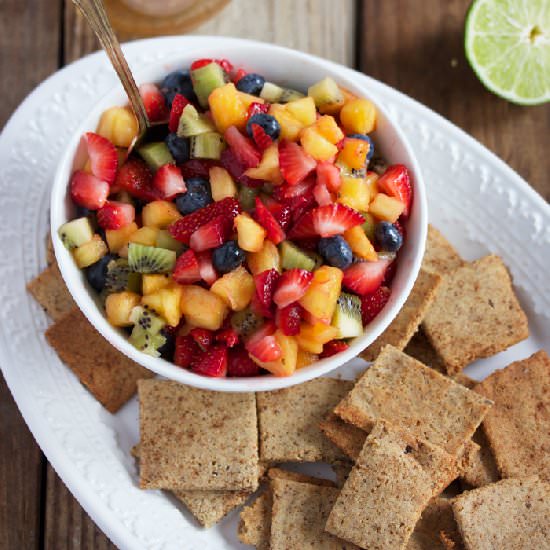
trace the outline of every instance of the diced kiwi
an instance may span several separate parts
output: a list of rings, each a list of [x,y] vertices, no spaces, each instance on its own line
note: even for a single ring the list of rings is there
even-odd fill
[[[257,188],[253,188],[242,185],[239,190],[238,199],[241,206],[245,211],[252,210],[255,206],[255,199],[259,192]]]
[[[215,89],[223,86],[226,82],[226,75],[224,71],[218,63],[212,62],[212,63],[191,71],[190,73],[194,91],[202,107],[207,107],[210,93]]]
[[[374,236],[376,221],[371,213],[363,212],[360,214],[364,217],[365,221],[361,226],[366,235],[372,243],[374,241]]]
[[[302,93],[298,91],[292,89],[286,88],[284,88],[282,93],[278,100],[278,102],[283,103],[285,103],[300,99],[305,97],[306,96]]]
[[[355,178],[365,178],[367,171],[366,167],[361,168],[359,169],[351,168],[343,162],[336,160],[335,164],[340,170],[342,176],[350,177]]]
[[[63,224],[58,230],[58,234],[66,248],[70,250],[80,246],[92,240],[93,236],[93,230],[90,221],[87,217],[82,217]]]
[[[170,152],[167,146],[164,142],[152,142],[137,148],[138,153],[152,170],[155,171],[162,166],[166,164],[173,164],[175,161]]]
[[[183,251],[185,245],[179,241],[173,238],[168,230],[158,230],[156,237],[156,247],[162,248],[175,251],[177,255],[178,254]]]
[[[295,268],[311,271],[315,269],[315,260],[309,256],[306,252],[302,250],[292,243],[288,241],[283,241],[279,247],[282,269],[287,270]]]
[[[139,350],[154,357],[160,357],[159,349],[166,343],[166,338],[161,332],[165,325],[165,321],[146,306],[135,306],[130,315],[130,320],[134,325],[129,339],[130,343]]]
[[[223,136],[216,132],[208,132],[196,136],[192,136],[190,142],[190,157],[195,158],[212,159],[216,160],[220,159],[222,151],[227,147]]]
[[[172,250],[156,247],[142,245],[135,243],[130,243],[128,249],[128,263],[131,270],[140,273],[165,273],[171,271],[174,267],[176,260],[176,252]]]
[[[141,274],[132,271],[126,259],[118,258],[118,259],[110,261],[107,266],[107,271],[105,279],[105,289],[107,293],[111,293],[120,292],[126,290],[139,293],[141,290]]]
[[[312,259],[315,263],[313,270],[315,270],[322,266],[324,262],[323,258],[318,253],[311,251],[302,251],[306,254]]]
[[[184,109],[180,117],[177,132],[178,137],[182,138],[186,137],[190,137],[214,131],[215,129],[211,121],[199,113],[193,105],[189,104]]]
[[[303,98],[304,94],[292,89],[282,87],[270,82],[265,82],[261,92],[260,97],[271,103],[286,103],[298,99]]]
[[[308,96],[313,98],[317,107],[327,104],[339,103],[344,101],[344,97],[342,92],[335,81],[331,77],[327,77],[308,88]]]
[[[332,319],[332,326],[336,327],[339,331],[339,338],[349,338],[358,336],[363,333],[361,306],[361,301],[358,296],[346,293],[341,293],[337,301],[336,309]]]
[[[263,318],[252,311],[250,307],[246,308],[246,309],[233,313],[230,320],[233,329],[244,338],[250,335],[260,328],[263,323]]]

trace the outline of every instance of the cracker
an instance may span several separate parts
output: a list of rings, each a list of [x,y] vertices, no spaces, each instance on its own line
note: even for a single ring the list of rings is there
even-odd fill
[[[324,436],[319,427],[319,423],[324,417],[343,397],[353,387],[353,382],[328,378],[318,378],[302,384],[276,391],[258,393],[257,397],[260,438],[260,455],[262,460],[273,462],[295,461],[300,462],[326,461],[330,462],[344,458],[343,453]]]
[[[336,476],[336,486],[341,488],[345,483],[353,467],[353,462],[349,461],[339,461],[332,464],[330,464]]]
[[[329,516],[326,526],[328,532],[363,548],[376,549],[400,549],[405,547],[423,510],[433,496],[440,493],[456,474],[455,460],[442,449],[383,423],[377,423],[370,434]]]
[[[464,260],[441,233],[433,226],[429,225],[425,252],[422,264],[423,268],[431,271],[443,276],[448,274],[465,264]]]
[[[48,342],[57,353],[62,361],[73,371],[80,381],[109,412],[115,413],[136,393],[138,379],[152,378],[154,373],[137,364],[118,351],[103,338],[93,327],[79,310],[75,308],[67,313],[47,329],[45,335]]]
[[[335,487],[335,483],[332,481],[327,479],[319,478],[292,471],[279,468],[270,468],[267,473],[267,475],[270,480],[283,479],[301,483],[307,483],[315,485],[331,487]]]
[[[498,256],[487,256],[479,260],[463,266],[444,278],[434,301],[423,321],[423,330],[450,373],[458,372],[471,362],[477,359],[490,356],[502,351],[528,337],[528,327],[527,318],[520,305],[514,292],[511,279],[506,266]]]
[[[364,445],[367,436],[367,432],[355,426],[344,421],[331,411],[318,425],[326,437],[330,440],[340,449],[344,452],[346,456],[352,460],[356,459]]]
[[[534,476],[522,479],[507,479],[458,495],[453,504],[453,511],[465,545],[468,550],[540,550],[550,548],[550,484]]]
[[[256,409],[254,393],[230,393],[205,391],[164,380],[139,381],[138,388],[140,407],[140,488],[160,488],[172,490],[254,490],[257,485],[259,472]]]
[[[51,236],[51,235],[48,231],[48,233],[45,240],[46,248],[46,261],[48,266],[52,265],[52,264],[56,263],[55,250],[54,252],[53,242]]]
[[[376,421],[383,420],[408,430],[415,436],[442,447],[451,454],[457,453],[466,441],[470,439],[490,406],[490,401],[419,362],[391,346],[386,346],[372,366],[365,371],[352,390],[338,405],[334,411],[340,418],[366,431],[370,430]]]
[[[460,478],[471,487],[480,487],[495,482],[500,478],[492,452],[481,425],[475,433],[472,440],[477,443],[478,449],[474,452],[465,468],[461,469]]]
[[[416,331],[435,298],[437,289],[441,282],[441,278],[438,274],[422,269],[421,269],[411,292],[402,308],[395,318],[384,332],[368,347],[361,353],[361,357],[368,361],[373,361],[378,355],[380,351],[385,345],[389,344],[401,350],[404,349]]]
[[[545,351],[540,351],[524,360],[515,362],[503,369],[494,372],[476,387],[477,392],[495,401],[495,405],[484,420],[483,427],[494,455],[495,460],[502,477],[521,477],[536,474],[550,482],[550,358]]]
[[[49,316],[54,320],[60,319],[64,314],[73,309],[76,305],[65,284],[57,265],[52,265],[43,271],[35,278],[27,284],[27,289],[44,309]]]

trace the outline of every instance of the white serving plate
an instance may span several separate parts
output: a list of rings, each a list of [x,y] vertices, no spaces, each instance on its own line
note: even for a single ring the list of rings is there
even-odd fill
[[[113,86],[116,77],[103,54],[93,54],[52,75],[19,106],[0,136],[0,242],[3,252],[0,262],[0,366],[24,418],[50,462],[84,508],[117,546],[123,549],[199,549],[246,548],[236,540],[237,513],[233,512],[218,526],[210,530],[198,529],[189,515],[174,500],[156,491],[141,492],[136,486],[137,474],[128,450],[138,439],[138,412],[135,398],[116,415],[110,415],[92,398],[46,344],[43,334],[48,324],[47,316],[25,291],[25,284],[45,266],[44,238],[48,231],[48,202],[53,174],[70,136],[92,106]],[[407,135],[421,165],[426,183],[431,222],[441,229],[467,260],[492,252],[502,256],[512,272],[521,303],[529,315],[531,335],[529,339],[492,358],[476,362],[466,370],[469,375],[481,380],[491,372],[544,347],[550,351],[550,284],[546,275],[550,270],[550,206],[511,169],[465,133],[425,107],[377,81],[350,70],[349,78],[367,86],[400,124]],[[131,66],[136,68],[167,59],[183,49],[218,46],[221,51],[236,40],[219,37],[172,37],[134,42],[124,47]],[[366,364],[357,358],[337,372],[347,378]]]

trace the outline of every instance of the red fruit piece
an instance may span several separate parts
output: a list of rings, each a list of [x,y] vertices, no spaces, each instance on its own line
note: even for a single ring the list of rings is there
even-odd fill
[[[228,350],[228,356],[227,377],[247,377],[259,375],[261,369],[259,365],[253,361],[247,351],[241,347]]]
[[[257,124],[251,124],[252,134],[253,139],[255,143],[262,152],[269,147],[273,142],[273,141],[261,126]]]
[[[325,184],[317,182],[313,189],[313,194],[318,205],[322,206],[330,204],[334,202],[333,198],[331,194],[327,188]]]
[[[275,330],[275,325],[271,322],[267,323],[249,338],[245,345],[246,350],[256,359],[262,362],[268,362],[275,361],[282,356],[282,351],[273,334]]]
[[[180,118],[184,108],[190,103],[186,97],[181,94],[176,94],[173,99],[170,113],[169,118],[168,127],[170,132],[176,132],[178,127]]]
[[[110,184],[115,181],[118,162],[118,156],[115,146],[109,140],[98,134],[90,132],[84,133],[84,140],[86,144],[92,174],[101,180]]]
[[[172,224],[168,228],[171,235],[177,240],[189,245],[190,237],[195,231],[215,217],[222,216],[232,222],[235,216],[241,212],[241,208],[239,202],[234,198],[228,197],[219,201],[211,203],[205,207],[183,217]]]
[[[229,61],[229,60],[221,58],[223,59],[219,59],[215,60],[217,64],[219,64],[226,73],[229,74],[233,72],[234,68],[233,64]]]
[[[408,170],[403,164],[396,164],[388,167],[382,176],[378,179],[377,184],[378,189],[395,198],[402,202],[405,206],[403,213],[404,217],[408,215],[412,198],[412,189]]]
[[[365,326],[373,320],[384,307],[388,301],[391,293],[391,290],[387,287],[381,285],[375,292],[366,295],[361,298],[362,318],[363,325]]]
[[[328,342],[323,346],[323,350],[319,356],[321,359],[324,358],[330,357],[336,354],[349,348],[349,345],[345,342],[341,340],[333,340]]]
[[[245,175],[246,168],[237,158],[232,149],[226,148],[221,154],[220,161],[221,165],[225,168],[236,181],[245,186],[253,188],[262,187],[264,182],[261,180],[256,180]],[[208,177],[207,173],[206,177]]]
[[[277,187],[274,191],[274,197],[278,200],[284,200],[296,198],[302,196],[306,196],[312,194],[313,187],[315,183],[315,180],[311,178],[307,178],[301,182],[297,184],[292,186],[288,185],[284,185]]]
[[[326,161],[318,163],[316,169],[317,179],[317,183],[324,184],[330,192],[337,192],[341,186],[340,169],[336,166],[329,162]]]
[[[289,185],[295,185],[301,182],[316,166],[316,161],[297,144],[293,142],[281,142],[279,145],[279,165],[282,176]]]
[[[388,260],[379,260],[374,262],[367,261],[354,263],[344,271],[342,285],[349,290],[361,296],[372,293],[380,287],[384,279],[385,274],[390,261]]]
[[[113,230],[119,229],[133,222],[135,218],[135,209],[133,205],[116,201],[107,201],[97,212],[97,221],[99,226],[104,229]]]
[[[211,377],[225,377],[227,370],[227,348],[224,346],[213,346],[204,351],[199,351],[193,358],[190,366],[192,371],[198,374]]]
[[[157,191],[152,186],[153,175],[145,162],[137,158],[130,158],[120,167],[116,178],[115,185],[121,189],[126,191],[131,195],[141,200],[150,201],[158,199]]]
[[[285,239],[285,233],[275,218],[258,197],[255,198],[255,209],[253,213],[254,219],[266,230],[267,238],[277,245]]]
[[[290,336],[297,335],[300,331],[300,326],[302,309],[296,302],[283,308],[278,308],[275,315],[275,322],[277,326],[285,335]]]
[[[185,180],[192,177],[197,176],[208,178],[209,176],[209,171],[211,167],[219,165],[216,161],[201,159],[192,159],[180,165],[180,169]]]
[[[291,218],[292,223],[296,223],[301,217],[303,215],[317,205],[313,193],[311,193],[297,197],[287,200],[287,204],[289,204],[292,213]]]
[[[253,142],[242,134],[239,131],[235,126],[231,126],[225,131],[224,136],[226,141],[239,162],[247,168],[257,167],[261,158],[261,154],[254,146]]]
[[[288,238],[293,239],[305,238],[317,235],[323,237],[329,237],[343,233],[350,228],[363,223],[365,219],[358,212],[349,207],[339,203],[333,203],[312,209],[304,214],[295,224],[289,233]]]
[[[180,284],[190,284],[201,280],[201,276],[199,263],[195,254],[192,250],[189,249],[179,256],[176,262],[172,276],[175,281]]]
[[[233,224],[232,219],[221,215],[214,218],[199,228],[191,235],[189,243],[191,248],[195,251],[199,252],[215,248],[227,241],[231,237]]]
[[[159,195],[162,199],[171,200],[178,194],[186,192],[186,186],[183,177],[179,168],[172,164],[167,164],[160,167],[155,174],[153,181],[154,188],[158,191]]]
[[[200,58],[202,59],[195,60],[190,66],[190,70],[192,71],[200,68],[210,64],[216,60],[209,58]]]
[[[194,356],[200,351],[197,345],[191,336],[187,335],[185,336],[177,336],[175,342],[174,363],[179,366],[185,368],[189,367]]]
[[[110,192],[110,188],[109,184],[93,175],[78,169],[72,176],[70,184],[70,194],[72,199],[77,205],[82,206],[91,210],[96,210],[102,207],[105,203]]]
[[[210,286],[217,280],[218,276],[213,266],[211,258],[211,252],[207,250],[196,254],[199,265],[200,278]]]
[[[282,274],[277,283],[276,289],[273,295],[273,300],[278,307],[282,308],[287,306],[303,297],[313,278],[313,273],[303,269],[294,268],[286,271]]]
[[[156,122],[166,120],[169,114],[165,99],[159,88],[154,84],[148,83],[146,84],[142,84],[139,88],[140,95],[144,104],[147,116],[150,122]]]
[[[256,102],[254,102],[249,105],[247,113],[247,120],[255,114],[264,113],[268,113],[270,107],[269,103],[264,103],[264,104]]]
[[[200,349],[203,351],[210,347],[214,340],[214,334],[212,331],[202,328],[194,328],[188,333],[193,339]]]
[[[255,297],[257,300],[257,312],[265,317],[272,317],[271,309],[273,304],[273,295],[276,284],[280,276],[278,272],[274,269],[266,270],[254,276],[254,280],[256,289],[256,293]]]
[[[239,342],[239,334],[231,327],[223,328],[218,331],[215,336],[215,340],[225,345],[229,348],[236,346]]]
[[[239,68],[236,73],[233,79],[233,83],[236,84],[237,84],[240,79],[248,73],[244,70],[245,69]]]
[[[284,204],[273,200],[266,206],[284,232],[288,227],[290,223],[292,214],[291,208],[288,204]]]

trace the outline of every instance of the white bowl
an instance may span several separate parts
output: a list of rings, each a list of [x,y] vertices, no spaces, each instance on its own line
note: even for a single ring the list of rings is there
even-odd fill
[[[89,286],[82,271],[77,267],[70,253],[63,245],[57,234],[58,227],[75,216],[74,207],[67,192],[72,171],[82,165],[80,141],[83,132],[95,130],[102,112],[108,107],[128,103],[122,87],[118,85],[114,90],[102,98],[76,130],[58,167],[51,194],[51,230],[55,253],[61,273],[75,301],[93,326],[117,349],[138,363],[158,374],[185,384],[209,390],[224,391],[262,391],[283,388],[315,378],[335,369],[356,356],[382,333],[399,312],[410,292],[418,274],[424,250],[427,228],[427,207],[424,184],[418,163],[403,133],[388,115],[383,105],[376,104],[378,111],[377,129],[373,134],[377,151],[391,164],[404,163],[411,173],[414,189],[413,205],[407,224],[407,238],[399,254],[398,268],[392,283],[392,294],[387,304],[374,321],[369,324],[362,336],[356,338],[347,350],[332,357],[321,360],[297,371],[291,377],[277,377],[269,375],[246,378],[211,378],[195,374],[161,358],[154,358],[139,351],[130,344],[125,333],[109,324],[100,307],[96,292]],[[187,67],[197,58],[226,58],[236,65],[261,74],[269,81],[303,90],[328,75],[358,96],[371,99],[369,90],[346,78],[345,73],[315,57],[286,48],[243,40],[220,51],[214,48],[202,48],[181,53],[161,63],[139,69],[134,73],[137,83],[158,82],[170,71]]]

